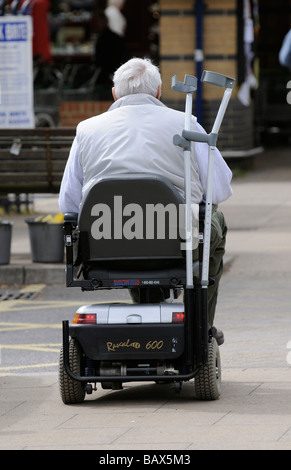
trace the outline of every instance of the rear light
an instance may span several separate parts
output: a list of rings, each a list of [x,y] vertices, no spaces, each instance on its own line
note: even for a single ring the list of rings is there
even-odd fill
[[[75,316],[72,323],[75,324],[96,324],[96,314],[75,314]]]
[[[185,313],[183,312],[173,312],[172,315],[172,323],[184,323]]]

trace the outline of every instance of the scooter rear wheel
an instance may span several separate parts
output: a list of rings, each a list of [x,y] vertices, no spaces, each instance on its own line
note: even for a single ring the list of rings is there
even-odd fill
[[[211,400],[216,400],[220,397],[221,391],[221,362],[219,348],[216,340],[213,337],[209,344],[208,355],[208,364],[202,365],[198,373],[195,378],[195,390],[196,398],[200,400],[210,401]]]
[[[59,372],[59,379],[60,393],[62,400],[64,404],[74,404],[81,403],[84,401],[86,393],[86,383],[76,381],[69,377],[65,370],[64,366],[63,355],[63,346],[60,351]],[[83,352],[79,342],[74,339],[71,339],[69,345],[69,359],[70,369],[74,375],[81,375],[82,371],[82,362]]]

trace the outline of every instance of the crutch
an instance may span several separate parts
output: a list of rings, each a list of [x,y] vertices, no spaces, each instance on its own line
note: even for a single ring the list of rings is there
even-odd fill
[[[194,290],[193,277],[193,254],[192,247],[193,243],[192,236],[192,222],[191,199],[191,142],[176,134],[173,139],[174,144],[183,148],[184,152],[184,178],[185,200],[186,204],[185,211],[186,267],[186,285],[184,293],[185,323],[185,340],[186,358],[187,366],[190,368],[193,363],[194,353],[193,336],[195,316]],[[178,82],[175,75],[172,79],[172,89],[179,92],[186,93],[185,116],[185,130],[188,132],[191,128],[193,93],[197,88],[197,78],[189,75],[185,75],[184,82]]]
[[[212,211],[212,190],[213,186],[214,164],[215,152],[218,135],[219,130],[227,108],[235,81],[234,79],[214,72],[204,71],[202,75],[201,81],[214,85],[225,88],[224,94],[211,132],[209,134],[205,134],[198,132],[192,132],[185,128],[182,133],[182,137],[189,141],[199,142],[203,142],[207,143],[209,147],[208,160],[207,186],[206,191],[205,222],[204,247],[203,251],[202,274],[202,287],[207,287],[208,285],[209,262],[210,246],[211,223]]]
[[[193,272],[192,233],[192,223],[191,200],[191,143],[185,139],[181,139],[179,135],[175,135],[173,140],[175,145],[181,146],[184,150],[184,182],[185,192],[186,212],[185,216],[186,236],[186,273],[187,287],[192,288],[193,286]],[[175,75],[172,79],[172,88],[176,91],[186,93],[185,116],[185,131],[190,131],[191,127],[193,92],[197,90],[197,78],[189,75],[185,75],[184,82],[178,82]]]
[[[225,88],[224,94],[211,132],[206,134],[189,130],[189,123],[191,122],[190,107],[188,103],[189,99],[189,93],[183,89],[182,83],[175,86],[176,78],[172,78],[172,88],[178,91],[183,91],[187,93],[186,99],[185,120],[185,128],[182,133],[182,136],[178,135],[174,136],[173,142],[184,149],[185,157],[185,171],[189,172],[188,178],[190,178],[190,159],[191,141],[196,142],[204,142],[208,144],[209,148],[205,212],[204,229],[204,237],[202,267],[201,282],[202,291],[201,293],[202,297],[200,300],[198,294],[198,305],[201,300],[202,305],[201,309],[202,315],[198,322],[198,342],[201,346],[200,350],[196,352],[203,363],[207,362],[208,322],[208,304],[207,297],[209,281],[209,265],[210,245],[212,206],[212,194],[214,167],[215,150],[219,131],[225,113],[230,99],[235,80],[227,76],[205,70],[202,75],[201,81],[217,86]],[[185,177],[186,210],[191,212],[191,181],[186,183],[186,175]],[[192,271],[192,258],[187,249],[186,261],[189,265],[191,257],[191,273]],[[190,277],[190,265],[187,269],[187,286],[190,286],[190,280],[188,274]],[[184,87],[185,88],[186,77],[185,76]],[[188,202],[190,197],[190,203],[188,208]],[[191,213],[187,215],[191,219]],[[192,276],[192,288],[193,286],[193,274]],[[192,102],[191,104],[191,115],[192,113]],[[188,233],[188,224],[187,226],[187,235]]]

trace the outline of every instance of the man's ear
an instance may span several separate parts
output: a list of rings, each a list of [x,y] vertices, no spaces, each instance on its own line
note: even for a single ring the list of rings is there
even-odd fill
[[[161,85],[159,85],[156,97],[158,100],[161,98],[162,91],[161,90]]]
[[[115,87],[112,87],[112,94],[115,102],[117,99],[115,92]]]

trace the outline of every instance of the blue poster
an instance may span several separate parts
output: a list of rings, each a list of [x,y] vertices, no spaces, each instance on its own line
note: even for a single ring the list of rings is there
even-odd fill
[[[32,21],[30,16],[22,16],[18,17],[11,15],[0,17],[0,128],[32,128],[35,126],[34,121],[33,98],[33,75],[32,52]]]

